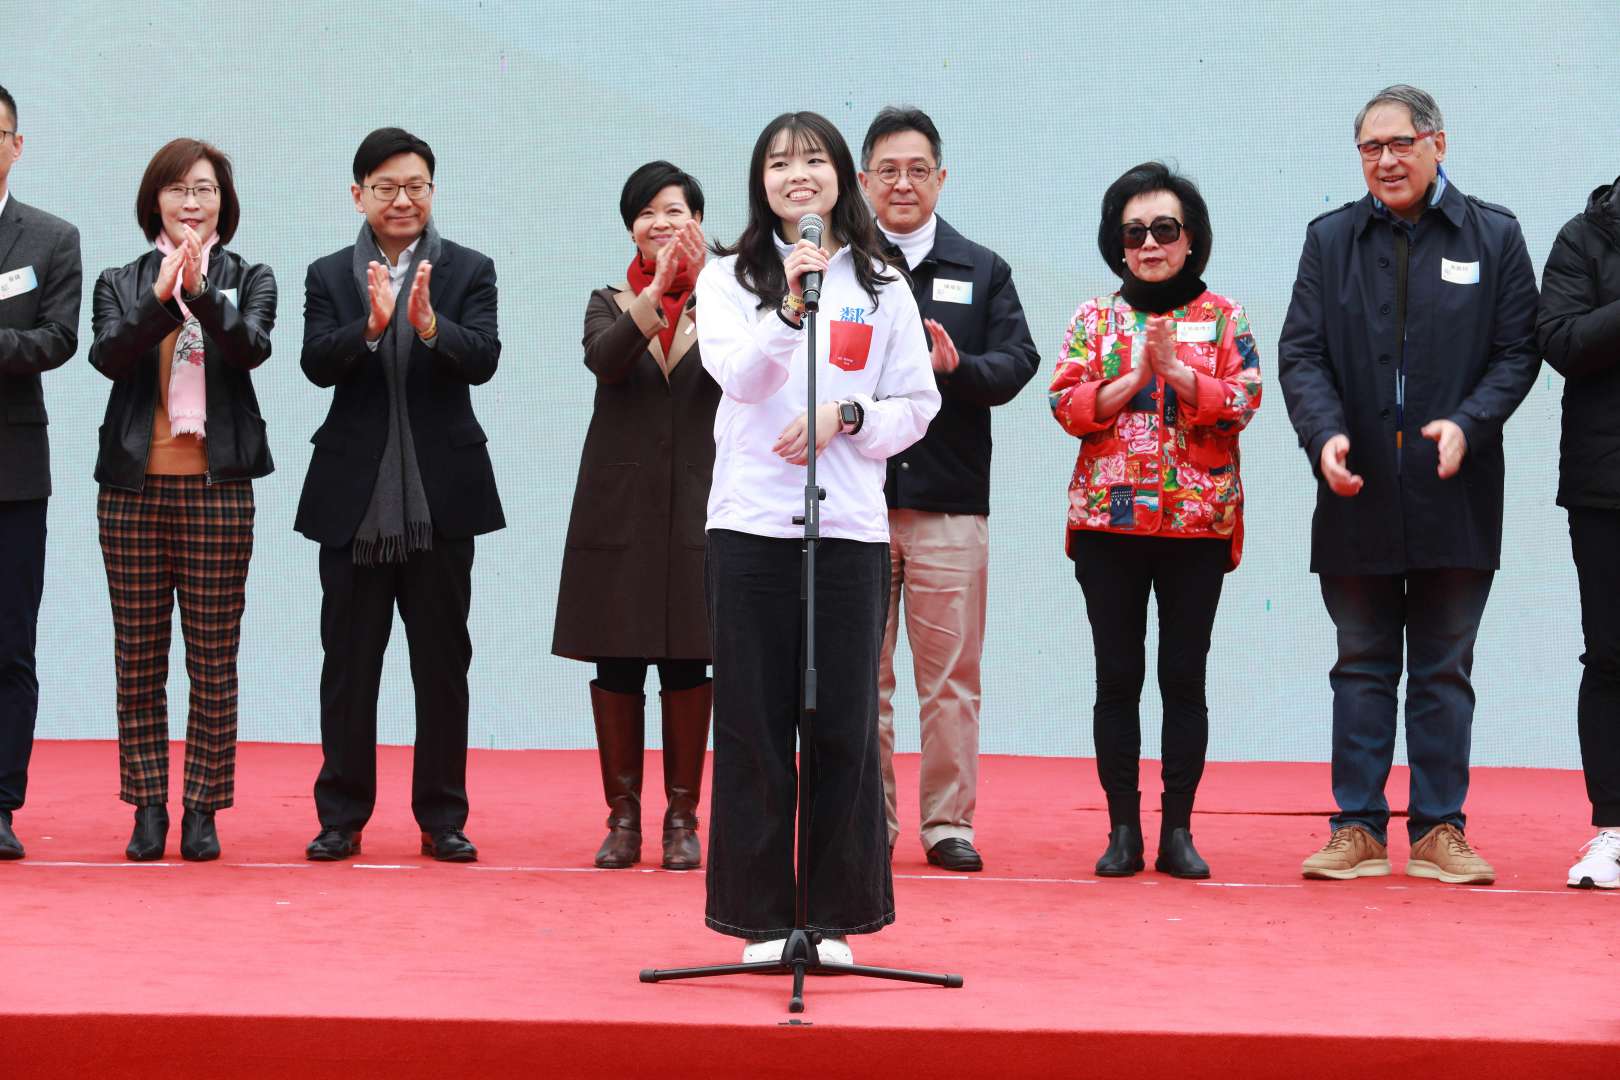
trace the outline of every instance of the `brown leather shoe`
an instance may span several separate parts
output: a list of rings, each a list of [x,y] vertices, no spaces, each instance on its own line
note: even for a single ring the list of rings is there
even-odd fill
[[[663,824],[662,865],[665,870],[697,870],[702,863],[697,806],[700,798],[713,695],[712,680],[687,690],[661,692],[664,777],[665,792],[668,802]]]
[[[1408,876],[1433,879],[1446,883],[1480,885],[1494,884],[1495,876],[1494,868],[1470,846],[1462,830],[1448,823],[1435,827],[1413,844],[1405,872]]]
[[[619,869],[639,863],[641,846],[640,802],[643,774],[644,715],[645,695],[616,693],[603,689],[593,680],[590,686],[604,792],[610,811],[607,821],[609,832],[595,855],[594,864],[600,868]]]
[[[1303,877],[1310,879],[1345,880],[1366,876],[1384,876],[1391,872],[1386,846],[1365,830],[1356,826],[1346,826],[1335,830],[1327,843],[1318,851],[1306,859],[1302,865]]]

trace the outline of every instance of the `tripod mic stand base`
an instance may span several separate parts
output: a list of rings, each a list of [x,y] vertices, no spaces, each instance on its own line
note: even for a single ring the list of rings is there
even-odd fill
[[[782,954],[777,960],[671,969],[642,969],[639,978],[642,983],[743,974],[792,974],[793,984],[788,1011],[796,1014],[804,1011],[804,979],[807,974],[832,975],[847,975],[940,986],[946,988],[963,987],[963,976],[858,965],[822,962],[817,951],[820,933],[795,928],[785,940]]]

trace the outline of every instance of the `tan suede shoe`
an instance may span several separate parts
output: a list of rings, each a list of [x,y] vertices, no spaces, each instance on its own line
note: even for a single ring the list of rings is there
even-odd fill
[[[1345,826],[1334,831],[1329,841],[1318,851],[1306,859],[1302,865],[1302,875],[1309,879],[1347,880],[1363,876],[1383,876],[1391,873],[1386,847],[1364,829],[1354,826]]]
[[[1446,883],[1484,885],[1493,884],[1495,877],[1494,868],[1471,848],[1463,832],[1454,825],[1443,824],[1434,828],[1413,844],[1405,872],[1408,876],[1435,879]]]

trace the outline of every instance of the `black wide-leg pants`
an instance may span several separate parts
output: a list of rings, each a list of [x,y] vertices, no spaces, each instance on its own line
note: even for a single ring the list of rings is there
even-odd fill
[[[833,539],[820,541],[817,554],[815,633],[819,704],[806,739],[800,729],[804,618],[801,598],[802,542],[713,529],[707,536],[706,583],[714,661],[714,756],[707,878],[706,924],[720,933],[749,938],[784,936],[795,923],[795,846],[799,765],[813,794],[808,831],[808,928],[836,934],[874,933],[895,919],[877,735],[878,668],[888,601],[889,556],[886,544]]]

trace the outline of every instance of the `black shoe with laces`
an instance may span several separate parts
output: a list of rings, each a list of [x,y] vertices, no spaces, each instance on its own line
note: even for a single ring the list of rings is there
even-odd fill
[[[306,858],[311,861],[338,861],[361,853],[361,833],[332,828],[323,828],[317,836],[306,848]]]
[[[460,829],[451,828],[431,832],[423,831],[421,853],[438,861],[463,863],[477,861],[477,848]]]

